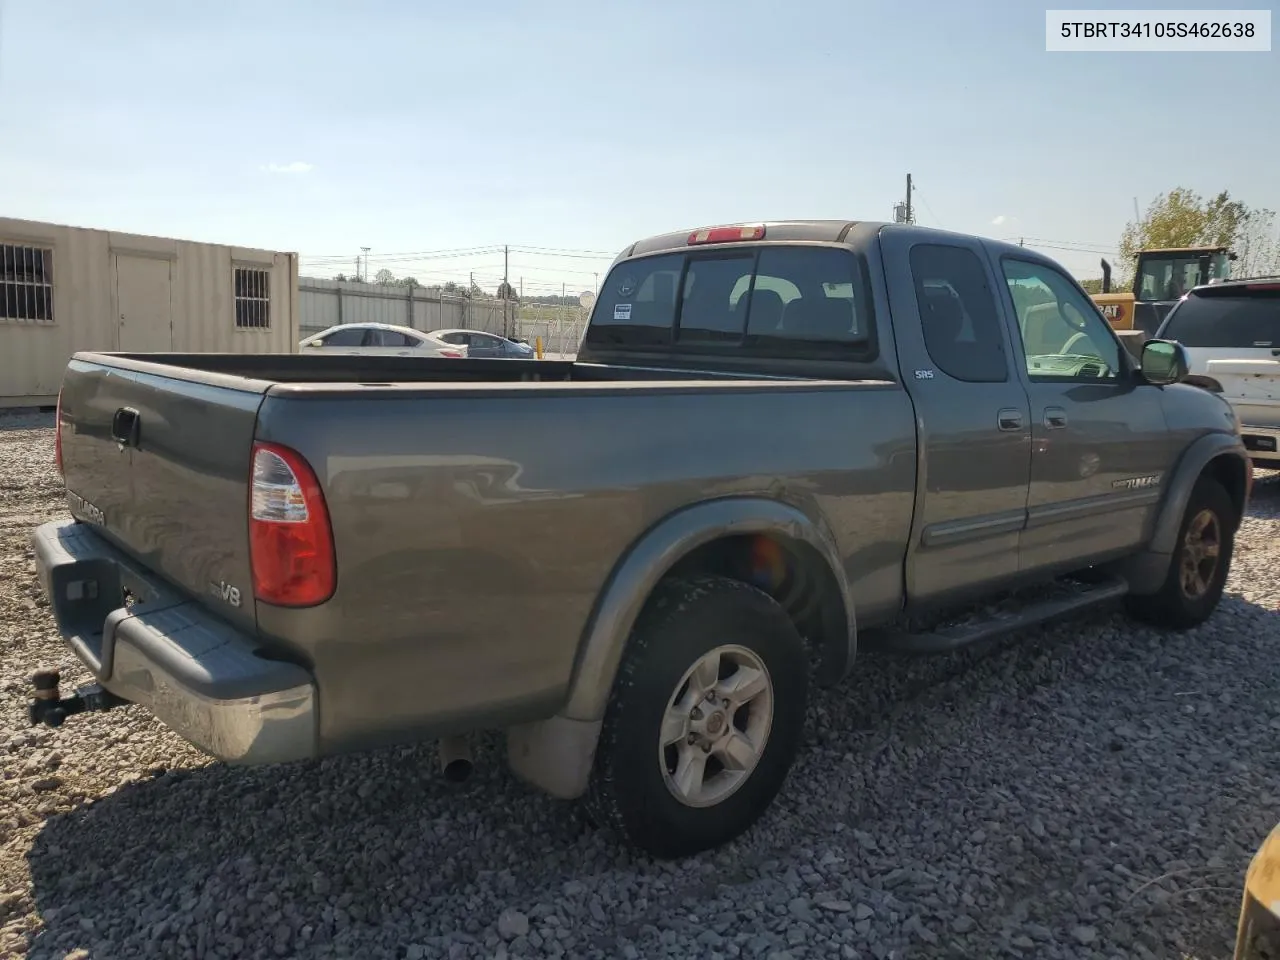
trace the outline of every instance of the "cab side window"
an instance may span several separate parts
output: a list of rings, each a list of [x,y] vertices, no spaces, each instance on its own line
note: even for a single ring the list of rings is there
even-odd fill
[[[966,248],[942,244],[919,244],[911,248],[910,262],[926,349],[933,363],[943,372],[955,379],[968,382],[1003,382],[1008,380],[1008,365],[1004,339],[994,297],[983,265],[975,253]]]
[[[1028,376],[1032,380],[1116,380],[1121,369],[1120,344],[1094,305],[1059,271],[1044,264],[1004,257],[1002,265],[1021,334]]]

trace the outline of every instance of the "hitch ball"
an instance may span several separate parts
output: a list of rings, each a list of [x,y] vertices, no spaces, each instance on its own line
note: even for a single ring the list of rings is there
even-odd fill
[[[41,669],[32,674],[30,679],[33,697],[28,709],[30,723],[34,726],[44,723],[52,727],[60,727],[68,714],[60,704],[60,672],[55,669]]]

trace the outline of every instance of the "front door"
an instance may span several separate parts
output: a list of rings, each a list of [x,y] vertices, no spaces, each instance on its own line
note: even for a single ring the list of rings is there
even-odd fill
[[[498,338],[479,333],[470,333],[469,342],[468,357],[473,358],[495,358],[501,356],[496,347],[499,343]]]
[[[915,243],[908,232],[886,231],[882,236],[893,311],[899,366],[915,406],[920,450],[917,508],[906,570],[906,590],[913,607],[966,598],[1016,574],[1018,540],[1025,521],[1030,464],[1030,415],[1027,394],[1010,361],[1013,354],[996,296],[996,279],[979,243],[958,238]]]
[[[130,352],[165,352],[173,349],[172,316],[172,262],[167,259],[115,254],[116,301],[118,310],[118,350]]]
[[[1092,302],[1060,269],[1036,257],[1004,256],[1000,261],[1007,302],[1016,318],[1020,373],[1031,401],[1032,457],[1027,526],[1020,543],[1021,565],[1024,572],[1078,566],[1140,545],[1161,494],[1161,485],[1178,452],[1177,439],[1166,429],[1160,387],[1145,382],[1128,365],[1124,348]]]

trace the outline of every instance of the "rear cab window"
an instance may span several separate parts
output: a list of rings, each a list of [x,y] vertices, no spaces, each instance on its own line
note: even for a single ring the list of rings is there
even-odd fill
[[[1191,348],[1267,348],[1280,346],[1280,282],[1235,287],[1208,288],[1190,295],[1172,311],[1161,334],[1162,338],[1176,340]]]
[[[860,260],[847,247],[810,244],[755,244],[650,256],[622,262],[606,278],[588,328],[587,343],[603,347],[667,348],[692,352],[826,359],[842,358],[867,359],[874,355],[873,326],[867,283]]]

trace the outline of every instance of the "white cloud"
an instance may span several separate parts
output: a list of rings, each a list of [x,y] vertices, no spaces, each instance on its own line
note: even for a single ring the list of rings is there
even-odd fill
[[[309,172],[314,168],[312,164],[300,161],[296,161],[286,164],[278,164],[274,163],[268,164],[261,168],[266,172],[276,174],[304,174]]]
[[[995,226],[999,226],[1005,224],[1008,218],[1004,215],[998,215],[991,221],[991,225]]]

